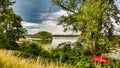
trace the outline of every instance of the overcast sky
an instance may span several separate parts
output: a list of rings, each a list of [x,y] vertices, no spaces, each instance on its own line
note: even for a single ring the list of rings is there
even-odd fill
[[[71,34],[74,33],[69,31],[64,33],[63,31],[63,27],[59,25],[57,25],[58,23],[57,18],[58,18],[63,15],[67,15],[67,13],[63,10],[61,9],[57,6],[52,6],[49,0],[16,0],[16,2],[13,6],[14,11],[19,15],[21,16],[23,20],[22,23],[23,27],[27,29],[29,34],[33,34],[38,32],[41,31],[47,31],[52,33],[53,34]],[[117,4],[120,8],[120,0],[118,0]]]

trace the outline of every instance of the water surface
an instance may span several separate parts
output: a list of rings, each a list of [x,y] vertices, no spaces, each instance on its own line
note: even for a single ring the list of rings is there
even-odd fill
[[[69,42],[73,43],[77,41],[77,37],[53,37],[53,39],[51,45],[52,46],[56,46],[61,43],[65,42]]]
[[[77,41],[77,37],[53,37],[53,40],[52,41],[44,40],[40,40],[36,42],[39,43],[41,45],[45,45],[54,46],[54,47],[58,46],[58,44],[65,42],[69,42],[73,43]]]

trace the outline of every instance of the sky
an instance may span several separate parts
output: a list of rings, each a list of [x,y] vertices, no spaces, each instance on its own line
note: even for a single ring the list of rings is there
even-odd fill
[[[23,27],[27,29],[28,33],[28,34],[32,34],[36,33],[40,31],[47,31],[52,33],[53,34],[73,34],[73,32],[67,31],[68,32],[63,32],[64,29],[63,28],[61,25],[56,25],[60,22],[58,22],[58,18],[63,15],[68,15],[66,14],[68,13],[63,10],[59,8],[61,7],[56,6],[52,6],[52,5],[49,0],[16,0],[16,2],[13,6],[13,10],[16,11],[14,12],[21,16],[23,20],[22,23]]]
[[[16,2],[13,6],[13,10],[14,10],[16,14],[20,15],[22,18],[22,23],[23,27],[27,29],[28,33],[28,34],[32,34],[36,33],[40,31],[47,31],[52,33],[53,34],[72,34],[74,33],[70,31],[64,32],[62,31],[64,30],[62,26],[60,25],[56,25],[60,22],[58,22],[58,18],[63,15],[65,15],[66,17],[67,13],[68,12],[66,12],[59,7],[57,6],[52,6],[52,3],[51,5],[50,0],[16,0]],[[117,1],[119,2],[115,3],[120,7],[120,0]]]

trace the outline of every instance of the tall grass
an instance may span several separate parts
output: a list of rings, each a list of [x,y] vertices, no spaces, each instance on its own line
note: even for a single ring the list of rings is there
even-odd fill
[[[40,58],[37,59],[37,61],[30,59],[21,58],[13,55],[13,51],[7,50],[0,50],[0,68],[71,68],[65,64],[57,63],[50,62],[44,61]]]

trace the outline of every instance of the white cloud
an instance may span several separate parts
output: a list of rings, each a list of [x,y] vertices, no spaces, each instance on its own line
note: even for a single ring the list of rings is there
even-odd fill
[[[66,11],[62,10],[58,11],[60,12],[56,12],[51,15],[53,15],[59,17],[63,15],[66,16],[68,15]]]
[[[63,16],[67,16],[67,12],[63,10],[59,10],[58,12],[44,13],[41,13],[39,14],[41,19],[44,18],[52,20],[57,20],[60,16],[65,15]]]
[[[26,22],[22,21],[22,25],[25,27],[30,26],[38,26],[38,24],[30,22]]]
[[[45,18],[43,17],[47,17],[47,19],[39,23],[36,23],[32,22],[34,23],[30,22],[26,22],[22,21],[22,23],[23,27],[27,29],[29,34],[33,34],[38,32],[41,31],[47,31],[52,33],[53,34],[73,34],[71,31],[63,32],[64,28],[60,25],[56,25],[58,24],[58,21],[56,21],[57,19],[58,18],[63,15],[67,16],[67,12],[63,11],[65,10],[59,10],[61,11],[50,13],[43,13],[42,12],[41,17]]]
[[[74,34],[70,31],[66,32],[63,32],[64,29],[63,28],[61,25],[57,25],[58,22],[57,21],[47,20],[45,21],[44,21],[41,23],[34,23],[26,22],[22,22],[23,27],[25,27],[28,31],[29,34],[33,34],[36,33],[40,31],[47,31],[52,33],[53,34]],[[37,27],[33,29],[32,30],[32,27]],[[27,27],[31,27],[31,28],[27,28]]]
[[[119,25],[115,23],[112,24],[115,26],[114,35],[120,35],[120,25]]]

